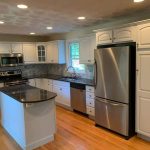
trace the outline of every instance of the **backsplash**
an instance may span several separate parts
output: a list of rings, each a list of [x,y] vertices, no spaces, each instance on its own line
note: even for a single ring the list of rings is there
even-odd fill
[[[11,70],[17,69],[21,69],[22,71],[23,76],[34,75],[38,75],[47,74],[47,64],[27,64],[25,65],[13,67],[0,67],[0,71]]]
[[[0,67],[0,71],[11,70],[17,69],[21,69],[22,71],[23,76],[41,75],[48,74],[64,75],[65,70],[66,68],[66,64],[26,64],[26,65],[14,67]],[[80,78],[93,79],[94,75],[94,72],[93,65],[86,65],[86,73],[79,75],[82,77]]]
[[[66,68],[66,64],[48,64],[48,74],[54,74],[59,75],[63,75],[63,73]]]

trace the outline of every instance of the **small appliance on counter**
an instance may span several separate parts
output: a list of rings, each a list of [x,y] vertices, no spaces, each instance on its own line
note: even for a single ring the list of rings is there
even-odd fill
[[[136,62],[136,43],[131,42],[129,43],[115,44],[99,46],[97,48],[94,55],[95,57],[95,109],[95,119],[96,125],[106,128],[113,131],[126,137],[127,139],[135,134],[135,78],[136,66],[135,68]]]

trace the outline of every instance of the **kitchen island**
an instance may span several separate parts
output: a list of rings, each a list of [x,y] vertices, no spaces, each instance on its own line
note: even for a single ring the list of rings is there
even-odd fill
[[[30,150],[38,147],[49,142],[54,140],[54,135],[56,130],[55,109],[55,101],[56,94],[48,91],[37,88],[27,85],[14,85],[16,86],[5,87],[0,89],[1,109],[1,123],[3,127],[8,133],[20,146],[23,150]]]

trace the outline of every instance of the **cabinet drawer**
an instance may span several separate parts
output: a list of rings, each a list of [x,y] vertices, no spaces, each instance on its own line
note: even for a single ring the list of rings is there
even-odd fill
[[[86,106],[88,107],[86,107],[87,111],[87,115],[88,114],[92,116],[95,116],[95,108],[91,107]]]
[[[86,86],[86,91],[89,92],[93,92],[94,94],[94,87],[90,86]]]
[[[95,99],[92,99],[88,97],[87,99],[86,97],[86,105],[91,107],[95,107],[94,100]]]
[[[53,80],[53,85],[63,86],[66,87],[70,87],[70,83],[68,82],[60,81],[56,80]]]
[[[94,93],[86,92],[86,98],[89,98],[94,99],[95,95]]]

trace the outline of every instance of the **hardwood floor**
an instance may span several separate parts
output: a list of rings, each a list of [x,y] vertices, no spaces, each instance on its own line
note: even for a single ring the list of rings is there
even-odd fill
[[[66,110],[60,107],[57,107],[57,132],[55,136],[55,141],[54,141],[36,149],[37,150],[150,150],[150,143],[146,142],[135,136],[129,140],[126,140],[117,135],[103,129],[95,127],[94,122],[82,116],[72,112]],[[11,139],[9,137],[4,131],[1,126],[0,129],[0,150],[19,150],[19,149],[15,142]]]

